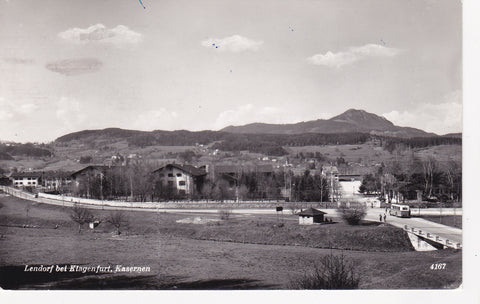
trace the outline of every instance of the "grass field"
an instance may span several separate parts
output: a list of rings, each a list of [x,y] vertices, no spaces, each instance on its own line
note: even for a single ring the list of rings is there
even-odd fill
[[[303,227],[297,226],[296,218],[290,215],[278,220],[275,216],[236,216],[226,221],[211,221],[206,224],[179,223],[188,219],[219,220],[219,215],[165,214],[157,214],[142,212],[125,212],[129,224],[120,235],[112,234],[114,228],[104,221],[93,231],[85,227],[81,233],[77,233],[77,225],[68,218],[72,209],[33,203],[3,195],[0,199],[0,283],[3,288],[12,289],[246,289],[286,289],[292,280],[310,270],[313,263],[326,254],[343,254],[355,263],[357,272],[361,275],[360,288],[370,289],[425,288],[456,288],[461,282],[461,251],[447,250],[431,252],[415,252],[397,235],[404,232],[388,226],[366,225],[351,227],[341,223]],[[25,273],[25,265],[42,265],[63,265],[70,264],[90,266],[106,265],[143,266],[150,267],[150,271],[145,273],[118,272],[101,274],[88,273]],[[430,270],[431,263],[447,263],[446,270]],[[110,212],[93,210],[96,218],[105,218]],[[396,243],[391,242],[394,237],[401,239]],[[326,249],[330,247],[348,249]]]

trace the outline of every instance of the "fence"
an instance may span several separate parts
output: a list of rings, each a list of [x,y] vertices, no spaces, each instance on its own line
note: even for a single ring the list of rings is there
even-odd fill
[[[462,247],[461,243],[455,242],[455,243],[449,240],[450,239],[443,238],[437,235],[423,231],[420,229],[406,225],[403,226],[404,230],[410,233],[412,233],[423,238],[428,239],[434,242],[444,245],[444,246],[456,249],[461,249]]]
[[[239,209],[266,208],[274,208],[278,206],[282,206],[287,209],[292,205],[294,209],[305,209],[309,207],[326,208],[331,207],[331,203],[307,202],[262,201],[181,201],[159,202],[130,202],[122,201],[100,200],[75,197],[63,195],[56,195],[43,193],[31,194],[15,188],[0,185],[0,189],[9,194],[17,197],[49,204],[66,205],[78,204],[96,206],[103,206],[125,208],[165,209],[185,209],[187,208],[202,209],[239,208]]]

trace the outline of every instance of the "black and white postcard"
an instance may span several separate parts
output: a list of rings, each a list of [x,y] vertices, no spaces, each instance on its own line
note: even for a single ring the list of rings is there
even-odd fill
[[[424,291],[461,292],[464,282],[464,216],[466,204],[463,147],[463,3],[455,0],[284,0],[233,1],[229,0],[169,1],[130,0],[68,1],[1,0],[0,15],[0,287],[5,290],[118,290],[191,291],[287,291],[322,295],[321,289],[345,294],[351,290],[382,291],[388,303],[388,293]]]

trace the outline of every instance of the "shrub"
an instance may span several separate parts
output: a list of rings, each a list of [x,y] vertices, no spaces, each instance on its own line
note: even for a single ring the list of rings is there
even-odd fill
[[[325,256],[317,263],[313,263],[313,270],[307,273],[302,276],[290,281],[290,287],[293,289],[357,289],[360,282],[360,277],[356,274],[354,264],[346,259],[344,255],[337,256],[329,253],[329,255]]]
[[[291,202],[288,206],[288,207],[290,210],[293,216],[294,215],[295,215],[299,209],[299,207],[297,203],[295,202]]]
[[[78,226],[78,230],[79,234],[81,232],[81,228],[83,224],[93,221],[94,216],[92,214],[88,209],[75,205],[72,210],[71,215],[70,213],[70,218],[80,226]]]
[[[81,156],[79,162],[82,164],[87,164],[92,162],[92,156]]]
[[[225,208],[218,211],[218,212],[220,216],[221,219],[224,220],[229,220],[232,213],[232,210],[228,208]]]
[[[353,202],[348,205],[347,207],[347,205],[343,203],[337,208],[337,212],[341,215],[342,219],[346,221],[349,225],[358,225],[362,219],[366,216],[366,205]]]

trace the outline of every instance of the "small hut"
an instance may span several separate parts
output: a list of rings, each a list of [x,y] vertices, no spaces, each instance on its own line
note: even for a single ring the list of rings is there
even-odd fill
[[[313,208],[309,208],[305,210],[304,210],[299,213],[298,212],[299,218],[299,224],[302,225],[310,225],[316,223],[320,223],[324,222],[324,214],[328,214],[326,213],[321,211]]]

